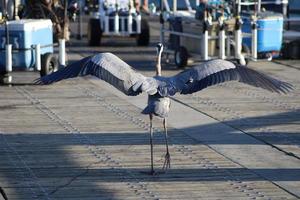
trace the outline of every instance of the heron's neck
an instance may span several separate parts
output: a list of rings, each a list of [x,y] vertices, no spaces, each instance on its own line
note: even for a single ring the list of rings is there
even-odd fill
[[[156,74],[157,76],[161,76],[161,56],[162,52],[159,52],[157,56],[156,69]]]

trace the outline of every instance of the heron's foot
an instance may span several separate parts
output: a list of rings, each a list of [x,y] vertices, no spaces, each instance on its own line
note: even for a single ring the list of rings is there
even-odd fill
[[[162,169],[166,172],[168,168],[172,167],[171,166],[171,160],[169,152],[167,152],[165,156],[165,162],[164,160],[163,168]]]

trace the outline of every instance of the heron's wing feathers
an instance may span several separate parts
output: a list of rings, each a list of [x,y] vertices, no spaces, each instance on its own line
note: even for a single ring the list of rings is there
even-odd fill
[[[186,70],[179,74],[169,78],[168,83],[163,86],[159,85],[158,92],[163,96],[171,96],[178,92],[182,94],[190,94],[201,90],[210,86],[218,84],[223,82],[235,80],[250,85],[268,90],[272,92],[285,93],[291,90],[292,86],[289,84],[278,80],[267,75],[257,71],[244,66],[236,65],[231,62],[223,60],[213,60],[190,69]]]
[[[157,82],[152,78],[146,77],[132,69],[128,64],[115,55],[110,53],[101,53],[96,55],[84,58],[77,62],[73,63],[66,67],[48,75],[40,78],[36,80],[36,83],[41,84],[50,84],[64,79],[73,78],[79,76],[93,75],[109,83],[127,95],[134,96],[144,91],[150,94],[155,94],[157,91]]]
[[[92,57],[87,57],[80,60],[69,65],[68,66],[61,69],[48,75],[42,77],[35,80],[35,83],[40,84],[49,84],[60,81],[64,79],[73,78],[81,75],[82,72],[81,71],[86,68],[91,68],[93,67],[88,65],[88,64],[91,58]]]

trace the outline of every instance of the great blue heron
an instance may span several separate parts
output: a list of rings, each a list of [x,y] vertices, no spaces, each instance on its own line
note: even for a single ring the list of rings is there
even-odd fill
[[[131,96],[135,96],[143,92],[148,93],[148,104],[142,113],[150,115],[150,135],[151,157],[151,169],[150,173],[154,175],[153,160],[153,132],[152,123],[153,115],[163,118],[163,122],[165,134],[166,146],[166,151],[165,160],[163,166],[164,171],[170,168],[170,156],[168,146],[167,123],[166,119],[170,110],[170,101],[169,97],[177,93],[184,94],[190,94],[201,90],[209,86],[228,81],[236,80],[243,83],[268,90],[272,92],[283,93],[290,91],[293,87],[289,83],[283,82],[250,68],[235,64],[231,62],[223,60],[212,60],[186,70],[176,75],[169,77],[161,76],[161,57],[163,49],[163,45],[159,43],[157,47],[156,77],[147,77],[137,72],[117,56],[111,53],[100,53],[96,55],[87,57],[53,73],[36,80],[36,83],[43,84],[48,84],[62,80],[79,76],[92,75],[97,77],[109,83],[127,95]]]

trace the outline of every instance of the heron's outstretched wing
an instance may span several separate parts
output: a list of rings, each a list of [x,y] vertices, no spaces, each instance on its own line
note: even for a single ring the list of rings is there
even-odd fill
[[[42,77],[36,80],[36,84],[50,84],[64,79],[73,78],[79,76],[93,75],[109,83],[127,95],[134,96],[144,91],[150,94],[155,94],[157,91],[157,83],[154,78],[146,77],[132,69],[128,64],[115,55],[111,53],[101,53],[96,55],[84,58],[82,60],[75,62],[64,68],[50,74]]]
[[[159,84],[158,92],[163,96],[171,96],[178,92],[182,94],[190,94],[201,90],[207,87],[218,84],[223,82],[236,80],[243,83],[268,90],[272,92],[285,93],[292,89],[292,85],[288,83],[278,80],[267,75],[250,68],[244,66],[238,65],[228,61],[222,60],[212,60],[199,65],[195,67],[184,71],[172,77],[166,78],[168,79],[162,82],[165,84]]]

